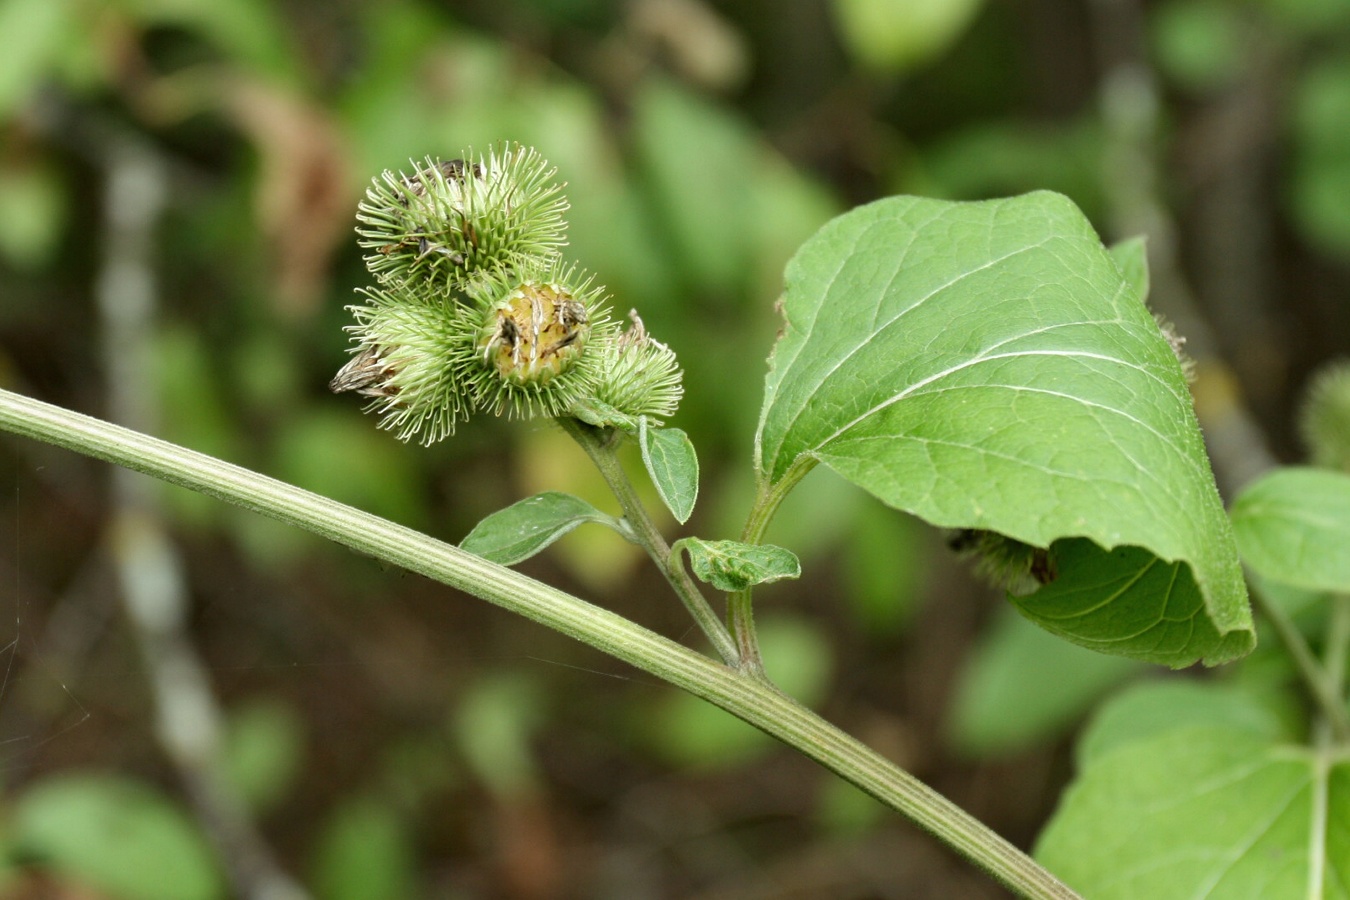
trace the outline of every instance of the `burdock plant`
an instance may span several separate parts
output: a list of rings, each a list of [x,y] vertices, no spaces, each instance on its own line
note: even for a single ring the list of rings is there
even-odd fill
[[[1345,673],[1350,653],[1350,572],[1344,551],[1350,520],[1350,475],[1323,469],[1280,470],[1245,490],[1226,512],[1209,466],[1178,349],[1147,308],[1147,261],[1141,240],[1107,248],[1069,199],[1046,192],[973,204],[891,196],[829,221],[788,262],[779,308],[784,322],[769,362],[753,445],[755,495],[738,540],[664,539],[619,461],[617,447],[634,440],[659,495],[681,525],[689,520],[698,494],[698,464],[690,439],[670,425],[683,391],[676,352],[648,333],[637,310],[623,327],[598,281],[563,255],[567,203],[555,172],[534,150],[509,145],[448,160],[427,159],[374,179],[357,216],[373,282],[352,307],[352,355],[331,386],[366,397],[381,426],[403,440],[441,441],[474,414],[551,418],[578,442],[603,474],[623,513],[614,517],[571,495],[546,491],[487,517],[457,547],[343,505],[167,443],[0,391],[0,427],[55,442],[260,511],[515,611],[702,697],[789,744],[914,821],[1026,897],[1076,897],[1050,870],[1099,897],[1212,896],[1265,884],[1271,896],[1322,896],[1321,883],[1343,884],[1350,718]],[[1264,607],[1302,682],[1281,687],[1286,714],[1247,713],[1199,714],[1185,697],[1152,699],[1105,729],[1037,849],[1042,866],[905,771],[777,689],[762,666],[751,601],[759,586],[800,573],[796,556],[763,540],[784,498],[819,464],[889,505],[947,530],[955,549],[972,552],[1022,615],[1057,637],[1091,649],[1173,667],[1231,662],[1253,650],[1256,633],[1239,556],[1269,583],[1336,593],[1321,660],[1276,603]],[[644,548],[699,626],[715,658],[508,568],[584,523],[602,524]],[[1345,436],[1344,374],[1321,383],[1304,428],[1324,465],[1343,465],[1344,452],[1320,449]],[[1272,724],[1314,715],[1311,741]],[[699,581],[725,595],[725,615],[715,612]]]
[[[634,328],[622,332],[609,313],[605,291],[589,273],[561,259],[567,204],[554,170],[535,150],[509,145],[476,157],[470,152],[448,162],[428,158],[409,172],[385,172],[374,180],[358,209],[358,232],[377,286],[360,291],[365,302],[351,306],[353,355],[329,385],[335,392],[353,391],[372,400],[366,408],[401,439],[432,443],[453,434],[457,424],[475,412],[522,417],[581,417],[594,426],[614,426],[634,435],[674,413],[682,392],[680,369],[670,348],[649,338],[634,312]]]

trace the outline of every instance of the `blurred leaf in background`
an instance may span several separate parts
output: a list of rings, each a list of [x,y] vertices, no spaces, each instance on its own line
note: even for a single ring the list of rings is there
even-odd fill
[[[130,900],[212,900],[226,896],[222,874],[212,852],[195,825],[173,802],[142,782],[119,776],[99,774],[69,774],[40,782],[23,793],[14,807],[6,841],[6,856],[53,872],[72,887],[81,884]]]

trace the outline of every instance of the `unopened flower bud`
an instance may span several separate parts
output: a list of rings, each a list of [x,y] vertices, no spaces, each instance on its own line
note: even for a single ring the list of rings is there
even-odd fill
[[[368,303],[349,307],[358,323],[347,328],[357,344],[353,357],[328,385],[335,392],[353,391],[372,400],[366,410],[380,415],[380,427],[395,432],[400,441],[415,438],[428,445],[453,434],[456,424],[467,416],[468,406],[461,373],[455,366],[471,342],[474,327],[466,309],[447,297],[431,301],[409,297],[402,290],[364,290]]]
[[[682,372],[674,352],[666,345],[650,337],[636,311],[630,310],[631,327],[599,349],[598,370],[594,400],[601,404],[597,409],[606,410],[605,418],[617,420],[592,423],[622,426],[644,416],[658,423],[675,413],[682,395]]]
[[[556,172],[535,150],[512,144],[482,156],[441,161],[428,158],[411,173],[385,172],[374,180],[358,210],[360,246],[375,251],[366,257],[368,268],[383,284],[392,285],[407,281],[429,281],[445,291],[462,289],[477,273],[502,271],[553,258],[564,243],[566,201],[560,185],[552,180]]]
[[[1300,428],[1314,465],[1350,473],[1350,360],[1342,360],[1332,363],[1320,370],[1309,387],[1300,415]]]

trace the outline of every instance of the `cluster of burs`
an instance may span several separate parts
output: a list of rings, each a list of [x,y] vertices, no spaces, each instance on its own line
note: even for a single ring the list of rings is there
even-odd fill
[[[329,385],[335,392],[354,391],[370,400],[367,410],[380,415],[380,425],[404,440],[415,438],[428,445],[453,433],[457,424],[476,411],[521,416],[573,416],[595,426],[635,429],[643,416],[656,423],[674,413],[682,393],[681,374],[673,351],[647,335],[635,311],[627,330],[609,316],[604,290],[587,273],[562,259],[568,204],[554,170],[534,149],[508,145],[477,156],[470,152],[448,162],[428,158],[410,174],[386,171],[374,180],[359,208],[357,232],[376,286],[360,290],[363,303],[351,306],[353,355]]]

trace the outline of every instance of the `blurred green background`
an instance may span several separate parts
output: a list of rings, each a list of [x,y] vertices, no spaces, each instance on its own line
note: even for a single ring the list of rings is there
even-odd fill
[[[701,452],[703,493],[687,534],[734,537],[751,494],[750,452],[783,265],[797,245],[836,212],[893,192],[976,199],[1047,187],[1071,195],[1110,240],[1149,234],[1155,306],[1179,324],[1199,362],[1198,408],[1214,442],[1238,397],[1262,431],[1216,453],[1222,486],[1242,481],[1243,455],[1297,460],[1293,399],[1318,363],[1350,351],[1350,0],[451,0],[0,0],[0,386],[149,431],[458,542],[480,517],[540,489],[575,491],[610,509],[584,459],[549,425],[477,419],[434,448],[401,445],[325,384],[346,359],[345,306],[368,281],[351,227],[363,186],[383,169],[509,140],[534,145],[558,168],[572,202],[569,257],[599,274],[620,313],[633,306],[685,363],[687,396],[676,419]],[[201,899],[236,896],[515,898],[998,897],[1003,892],[875,803],[721,713],[529,622],[237,510],[27,441],[1,439],[0,461],[0,895]],[[1024,846],[1033,839],[1068,775],[1066,739],[1086,707],[1139,668],[1070,649],[1022,625],[945,550],[943,538],[819,471],[792,498],[769,537],[801,555],[805,577],[758,593],[767,665],[779,682]],[[677,638],[699,643],[680,606],[630,548],[610,533],[584,528],[521,568]]]

